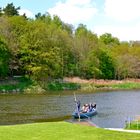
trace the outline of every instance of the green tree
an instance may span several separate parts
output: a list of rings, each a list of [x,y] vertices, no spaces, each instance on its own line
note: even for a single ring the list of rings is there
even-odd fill
[[[112,48],[111,49],[112,56],[114,57],[116,65],[115,63],[115,71],[116,79],[133,78],[131,77],[135,78],[138,78],[140,73],[139,72],[140,68],[139,70],[140,62],[140,58],[139,56],[140,50],[138,46],[135,46],[130,43],[126,42],[121,42],[121,44]]]
[[[48,12],[44,14],[39,13],[35,15],[36,20],[42,20],[40,21],[47,23],[45,24],[49,24],[53,21],[52,20],[51,16]]]
[[[1,6],[0,8],[0,16],[2,16],[3,15]]]
[[[10,55],[8,49],[6,45],[1,39],[0,37],[0,77],[4,77],[8,75],[9,69],[9,64],[8,66],[9,58]]]
[[[99,37],[99,40],[105,44],[106,45],[111,46],[115,45],[119,45],[120,43],[118,38],[114,37],[109,33],[106,33],[102,35]]]
[[[9,3],[11,4],[6,4],[8,5],[4,8],[3,9],[4,15],[8,16],[12,16],[19,15],[18,9],[19,11],[20,7],[17,7],[17,8],[12,4],[14,3]]]
[[[19,53],[21,44],[20,43],[20,39],[21,39],[23,34],[26,33],[26,25],[28,21],[27,20],[27,19],[22,16],[13,16],[11,17],[10,17],[9,21],[11,28],[10,26],[11,30],[11,34],[13,39],[11,42],[10,46],[9,46],[12,53],[12,56],[10,60],[10,67],[12,75],[17,74],[22,74],[21,64],[20,60],[20,56]]]
[[[58,46],[56,38],[54,38],[51,33],[51,37],[50,35],[50,29],[48,28],[46,28],[46,24],[41,21],[32,21],[27,24],[26,29],[27,32],[22,36],[21,40],[20,57],[21,55],[20,61],[21,61],[26,74],[27,74],[31,77],[37,80],[54,78],[57,77],[61,76],[60,71],[61,73],[61,58],[59,46]]]
[[[92,51],[96,49],[98,45],[98,40],[97,35],[93,33],[89,30],[87,29],[85,25],[81,24],[80,24],[76,30],[75,32],[75,36],[73,46],[73,51],[77,53],[75,53],[76,55],[77,60],[78,58],[77,63],[79,74],[80,76],[85,78],[89,78],[89,67],[87,64],[92,64],[88,61],[90,61],[89,57]],[[93,64],[97,62],[92,62]],[[86,76],[87,74],[88,76]]]
[[[92,51],[91,51],[87,57],[87,58],[84,62],[84,67],[85,65],[83,72],[83,76],[88,79],[92,78],[96,79],[94,78],[99,78],[99,76],[101,73],[100,69],[99,68],[99,60],[96,55],[96,51],[94,50]]]
[[[100,74],[99,78],[108,79],[114,79],[115,77],[115,66],[114,61],[109,52],[108,52],[104,50],[100,49],[99,51],[98,49],[97,55],[96,53],[98,60],[99,58],[99,64]]]

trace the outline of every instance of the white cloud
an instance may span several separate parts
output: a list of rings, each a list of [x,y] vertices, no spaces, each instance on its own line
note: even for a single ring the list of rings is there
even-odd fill
[[[129,21],[134,20],[140,18],[140,0],[105,0],[105,6],[104,8],[106,16],[107,16],[119,21]]]
[[[66,0],[65,2],[61,2],[61,1],[56,4],[55,7],[48,9],[48,12],[52,15],[58,15],[64,22],[72,24],[82,23],[88,21],[92,19],[97,12],[97,10],[94,6],[94,4],[92,0]]]
[[[104,17],[100,20],[101,22],[94,26],[94,27],[93,31],[99,35],[106,33],[111,33],[114,37],[118,37],[121,41],[140,40],[140,10],[139,6],[140,4],[140,0],[105,0],[104,7],[104,13],[102,13],[102,17]]]
[[[138,40],[140,40],[140,7],[139,9],[140,4],[140,0],[104,0],[104,4],[96,1],[96,4],[94,0],[67,0],[63,1],[59,1],[55,6],[47,10],[52,15],[58,15],[64,22],[73,24],[77,24],[81,23],[86,24],[88,28],[94,27],[93,31],[99,35],[106,33],[111,33],[114,37],[118,37],[121,41]],[[104,11],[102,10],[102,6],[104,5]]]
[[[20,15],[23,15],[25,13],[27,17],[32,18],[34,17],[34,14],[30,11],[27,9],[20,9],[19,12]]]
[[[99,35],[101,35],[105,33],[110,33],[115,37],[117,37],[122,41],[138,40],[140,40],[140,23],[138,24],[137,24],[134,26],[119,26],[107,25],[103,25],[94,27],[94,32],[98,34]]]
[[[86,3],[86,5],[91,3],[91,0],[67,0],[67,3],[71,5],[85,5]]]

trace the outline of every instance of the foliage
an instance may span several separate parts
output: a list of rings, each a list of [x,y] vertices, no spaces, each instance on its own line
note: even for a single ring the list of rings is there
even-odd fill
[[[101,35],[99,39],[100,39],[100,41],[104,43],[104,44],[109,46],[118,45],[120,44],[119,39],[114,37],[109,33],[104,33],[106,34]]]
[[[47,79],[52,77],[56,77],[61,74],[60,73],[61,65],[60,50],[58,42],[53,37],[50,37],[48,29],[46,28],[44,23],[42,23],[39,21],[32,23],[31,21],[28,25],[27,23],[27,29],[28,31],[24,34],[22,35],[21,42],[20,56],[20,60],[22,64],[23,68],[28,75],[34,79],[38,80],[43,78]]]
[[[115,66],[113,60],[113,58],[109,55],[107,51],[101,50],[97,52],[97,56],[99,60],[99,68],[101,72],[100,73],[99,78],[108,79],[114,79],[115,75]]]
[[[99,69],[97,68],[96,67],[97,60],[96,57],[92,56],[93,53],[92,53],[96,48],[98,44],[98,40],[97,35],[88,30],[85,25],[81,24],[77,27],[77,28],[75,32],[74,46],[73,51],[78,52],[74,55],[76,55],[78,68],[79,72],[79,76],[86,78],[91,78],[96,77],[94,71],[95,69]]]
[[[2,16],[2,8],[0,6],[0,16]]]
[[[73,90],[81,88],[80,87],[80,85],[75,83],[68,83],[56,81],[52,82],[51,82],[47,84],[47,90]]]
[[[11,79],[5,80],[4,79],[4,83],[0,85],[0,91],[5,93],[10,92],[23,92],[24,90],[25,89],[31,86],[32,85],[34,85],[34,82],[29,79],[25,77],[20,77],[22,78],[16,78],[9,80]]]
[[[136,130],[140,130],[140,120],[135,120],[131,122],[126,124],[126,125],[125,129]]]
[[[139,89],[140,87],[140,83],[128,82],[126,83],[118,84],[114,84],[110,86],[114,89]]]
[[[8,65],[10,54],[8,49],[6,45],[1,39],[0,37],[0,77],[7,76],[9,69]]]
[[[19,7],[16,8],[13,4],[14,3],[9,3],[11,4],[6,4],[8,5],[4,8],[3,9],[4,15],[8,16],[12,16],[19,15],[18,10],[21,8]]]
[[[19,75],[28,76],[28,77],[37,81],[48,81],[59,78],[77,76],[88,79],[92,78],[103,79],[113,79],[136,78],[140,78],[140,43],[135,41],[127,42],[120,42],[118,38],[114,37],[109,33],[105,33],[99,37],[94,33],[87,29],[86,25],[80,24],[75,30],[73,26],[63,22],[57,15],[52,16],[48,13],[43,14],[41,13],[36,14],[35,19],[29,19],[24,16],[20,16],[18,13],[19,7],[15,7],[12,2],[5,7],[0,9],[0,72],[0,77]]]

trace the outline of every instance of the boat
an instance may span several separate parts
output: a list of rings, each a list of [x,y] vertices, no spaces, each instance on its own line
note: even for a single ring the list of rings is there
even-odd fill
[[[82,113],[84,112],[76,112],[78,111],[73,112],[72,116],[75,118],[81,118],[79,119],[84,118],[89,118],[97,114],[97,109],[93,108],[90,112]]]

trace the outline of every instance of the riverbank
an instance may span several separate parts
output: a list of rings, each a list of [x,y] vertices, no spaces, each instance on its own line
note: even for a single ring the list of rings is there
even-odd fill
[[[65,122],[50,122],[46,123],[42,123],[26,124],[20,125],[4,126],[0,126],[0,136],[1,140],[16,140],[14,139],[21,140],[35,140],[33,139],[40,140],[64,140],[78,140],[76,139],[85,140],[92,140],[90,139],[97,140],[129,140],[127,139],[132,140],[138,140],[140,139],[140,135],[138,134],[122,132],[112,131],[94,127],[76,124],[73,124]]]
[[[125,89],[123,90],[128,89],[140,89],[140,79],[132,79],[116,80],[109,80],[97,79],[99,80],[95,79],[85,80],[86,79],[81,79],[78,77],[74,77],[72,78],[64,78],[65,81],[68,82],[76,83],[81,85],[81,90],[118,90]]]
[[[4,93],[2,94],[9,93],[44,93],[49,91],[72,90],[76,90],[81,92],[84,91],[88,92],[92,92],[100,90],[123,90],[136,89],[140,89],[140,79],[133,79],[115,80],[107,80],[99,79],[101,80],[93,79],[88,80],[84,79],[80,79],[79,77],[67,78],[54,80],[50,82],[42,81],[38,81],[40,82],[33,81],[24,77],[15,77],[13,78],[9,78],[1,80],[0,81],[0,93]]]
[[[131,130],[139,130],[140,132],[140,115],[139,115],[135,117],[135,119],[126,123],[126,128],[124,129]]]

